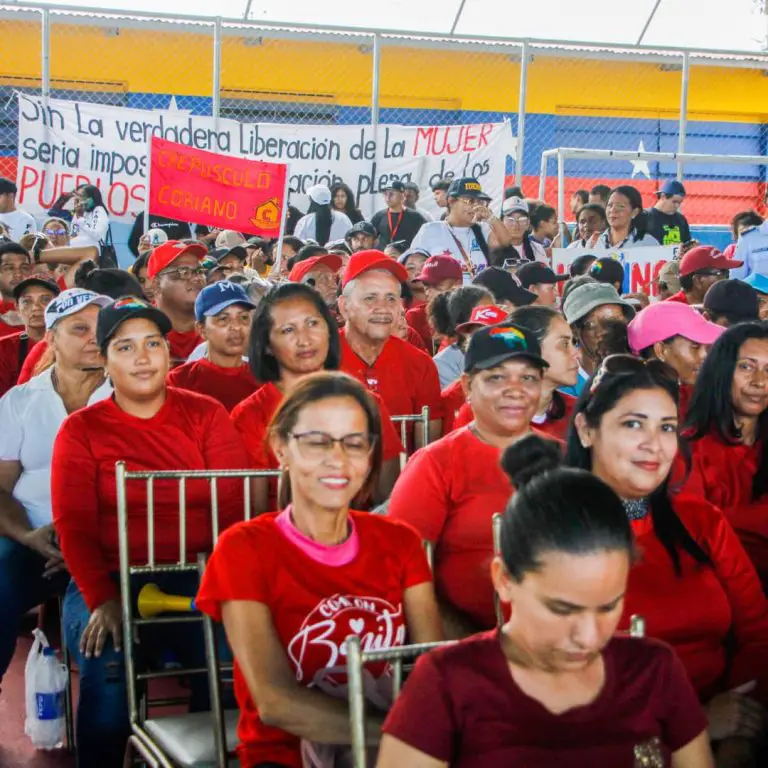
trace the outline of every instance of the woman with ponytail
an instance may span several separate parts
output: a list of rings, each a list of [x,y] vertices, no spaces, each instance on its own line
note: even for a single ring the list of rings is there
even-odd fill
[[[764,735],[763,703],[768,702],[768,605],[754,569],[732,529],[719,510],[699,496],[673,490],[668,479],[678,451],[678,380],[674,370],[659,360],[645,360],[617,354],[604,360],[578,400],[567,445],[567,464],[591,471],[621,498],[637,542],[640,558],[630,574],[621,628],[628,628],[631,614],[644,616],[648,635],[668,642],[677,652],[709,716],[709,738],[724,743],[726,751],[745,745],[754,750]]]
[[[347,231],[352,227],[352,223],[347,215],[340,211],[332,209],[332,200],[331,191],[326,185],[316,185],[307,190],[310,201],[309,212],[297,222],[293,235],[303,241],[312,240],[320,246],[325,246],[330,241],[343,240]]]
[[[641,765],[681,768],[714,768],[706,729],[707,721],[681,664],[670,648],[652,640],[616,635],[634,554],[633,535],[620,498],[609,486],[585,470],[559,468],[559,450],[537,436],[527,436],[504,450],[502,463],[517,491],[502,517],[500,549],[490,567],[498,598],[511,605],[510,618],[501,628],[476,635],[421,657],[384,724],[378,768],[417,768],[539,766],[632,768]]]
[[[642,196],[636,188],[628,185],[621,185],[612,190],[606,208],[608,227],[602,234],[595,244],[595,249],[624,249],[637,247],[660,246],[659,242],[651,235],[646,232],[649,223],[648,214],[643,210]]]

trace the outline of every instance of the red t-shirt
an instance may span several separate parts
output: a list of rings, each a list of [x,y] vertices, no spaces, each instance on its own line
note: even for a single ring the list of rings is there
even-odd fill
[[[427,309],[427,304],[421,304],[411,309],[406,312],[406,321],[409,327],[418,333],[424,344],[426,350],[433,350],[433,331],[430,325]]]
[[[279,469],[279,463],[268,444],[267,435],[268,428],[273,416],[283,399],[283,395],[273,382],[268,382],[260,387],[257,391],[235,406],[231,413],[231,419],[240,435],[246,451],[246,461],[252,469]],[[381,420],[383,461],[398,458],[403,449],[402,444],[388,412],[380,397],[374,394],[379,408]],[[271,507],[277,507],[277,478],[269,478],[269,502]]]
[[[735,530],[753,562],[764,584],[768,587],[768,493],[753,501],[752,494],[752,482],[761,462],[762,446],[760,440],[751,446],[727,443],[713,431],[701,439],[690,442],[692,453],[692,470],[685,487],[690,492],[706,499],[722,511]]]
[[[43,339],[34,346],[27,356],[22,366],[16,382],[18,384],[23,384],[30,380],[35,374],[35,368],[44,355],[48,348],[47,342]]]
[[[387,514],[392,518],[410,523],[424,539],[435,543],[435,581],[438,592],[452,605],[469,616],[486,629],[495,626],[493,591],[490,579],[490,564],[493,554],[492,519],[494,514],[503,512],[513,492],[513,487],[500,465],[500,450],[482,441],[466,427],[455,431],[416,452],[397,481],[390,497]]]
[[[16,334],[0,337],[0,397],[17,383],[18,377],[23,363],[20,363],[22,338],[23,333]],[[26,336],[27,354],[33,349],[38,342]]]
[[[699,565],[688,553],[680,552],[681,577],[675,573],[672,560],[655,533],[650,515],[632,523],[641,557],[630,573],[621,628],[628,628],[631,615],[637,614],[645,618],[647,635],[667,642],[675,649],[702,700],[752,680],[758,683],[757,696],[764,701],[768,695],[768,604],[756,574],[737,538],[719,510],[702,499],[684,493],[673,497],[673,506],[679,517],[694,539],[711,558],[713,566]]]
[[[675,654],[665,645],[652,640],[616,636],[603,650],[605,680],[602,690],[592,703],[556,715],[517,687],[495,632],[485,632],[421,656],[386,720],[382,731],[455,768],[609,768],[635,768],[635,748],[657,740],[667,766],[671,754],[691,742],[707,728],[706,718]]]
[[[401,339],[394,337],[389,338],[376,361],[371,367],[354,352],[346,339],[345,330],[340,331],[342,352],[340,370],[356,378],[371,391],[379,395],[392,415],[418,414],[426,404],[430,410],[430,419],[438,419],[442,417],[439,379],[437,370],[432,358]]]
[[[0,300],[0,338],[9,335],[17,334],[23,331],[24,327],[23,323],[16,322],[19,318],[17,307],[15,302],[11,301]]]
[[[460,378],[450,384],[442,390],[441,395],[443,419],[443,436],[457,428],[455,422],[462,408],[466,403],[466,395],[462,383],[462,379]],[[471,407],[469,411],[471,415]]]
[[[188,391],[168,388],[165,404],[152,419],[140,419],[122,411],[111,398],[70,414],[59,430],[53,449],[51,490],[53,518],[67,565],[91,611],[107,600],[119,598],[118,586],[109,576],[119,568],[115,463],[124,460],[128,470],[242,469],[245,464],[243,446],[223,407],[210,398]],[[179,484],[177,480],[154,481],[155,553],[158,563],[176,563],[179,557]],[[187,559],[194,564],[197,553],[211,550],[212,538],[209,481],[201,480],[186,482]],[[132,564],[147,563],[147,529],[146,484],[141,481],[128,481],[130,556]],[[220,531],[244,518],[242,480],[218,481]]]
[[[171,362],[172,366],[176,366],[185,363],[187,359],[194,350],[203,340],[201,336],[193,329],[192,330],[181,332],[172,329],[167,336],[170,349]]]
[[[168,374],[168,385],[197,392],[211,397],[219,402],[230,412],[239,403],[255,392],[261,384],[254,378],[247,363],[234,368],[228,368],[216,365],[205,358],[178,366]]]
[[[688,302],[684,291],[681,288],[681,290],[664,300],[666,301],[677,302],[679,303],[688,304]]]
[[[269,607],[274,628],[299,683],[341,697],[338,685],[346,683],[344,640],[353,632],[362,638],[363,649],[386,649],[404,644],[406,634],[403,600],[404,591],[432,579],[421,541],[411,528],[375,515],[350,511],[359,543],[358,553],[345,565],[329,565],[312,558],[284,535],[273,512],[235,526],[220,538],[208,563],[195,606],[220,622],[222,605],[229,601],[255,601]],[[238,755],[243,768],[250,768],[266,761],[301,768],[298,737],[262,723],[241,669],[235,660],[235,691],[240,710]],[[387,672],[385,666],[367,668],[376,678]]]
[[[419,333],[409,326],[407,329],[407,337],[405,340],[417,349],[427,354],[429,354],[428,350],[423,341]]]

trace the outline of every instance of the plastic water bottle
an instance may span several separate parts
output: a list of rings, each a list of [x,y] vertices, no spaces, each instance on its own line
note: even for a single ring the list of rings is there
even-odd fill
[[[25,732],[30,738],[34,746],[39,749],[52,750],[63,746],[65,727],[65,715],[64,696],[68,680],[66,667],[59,662],[54,649],[50,647],[43,633],[38,629],[34,630],[35,640],[28,656],[25,672],[26,702],[26,711]]]

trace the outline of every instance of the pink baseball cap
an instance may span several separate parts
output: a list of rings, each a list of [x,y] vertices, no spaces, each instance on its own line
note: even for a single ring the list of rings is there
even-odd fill
[[[630,347],[635,355],[656,343],[679,335],[694,342],[707,345],[714,343],[726,329],[708,321],[690,305],[666,301],[652,304],[638,313],[628,325],[628,338]]]

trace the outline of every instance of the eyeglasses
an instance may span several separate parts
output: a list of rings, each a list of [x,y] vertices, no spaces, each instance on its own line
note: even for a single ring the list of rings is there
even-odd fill
[[[334,446],[338,443],[342,448],[347,457],[352,459],[365,458],[370,454],[375,444],[375,436],[359,433],[349,434],[339,438],[335,438],[326,433],[318,431],[311,431],[303,433],[291,433],[290,437],[296,441],[300,454],[305,458],[311,460],[320,460],[328,456],[333,450]]]
[[[4,275],[20,274],[25,275],[31,274],[34,270],[34,265],[27,263],[20,265],[13,265],[9,264],[0,266],[0,272]]]
[[[606,376],[621,376],[632,375],[646,369],[654,378],[661,378],[676,385],[680,382],[677,373],[669,364],[657,359],[646,360],[623,354],[615,354],[605,358],[595,374],[589,389],[590,395],[594,393]]]
[[[529,221],[529,216],[521,216],[515,217],[508,214],[504,216],[504,220],[511,224],[520,225],[527,225]]]
[[[728,277],[728,270],[712,268],[707,269],[697,270],[694,275],[704,276],[721,277]]]
[[[657,283],[658,289],[661,291],[665,291],[669,290],[669,286],[668,283],[662,280],[658,280]]]
[[[178,281],[182,281],[186,282],[206,275],[206,271],[204,267],[198,267],[194,268],[190,267],[180,267],[178,268],[170,269],[160,272],[158,276],[168,276],[171,280]]]
[[[60,228],[62,229],[45,229],[43,233],[50,237],[58,237],[67,235],[68,233],[66,229]]]

